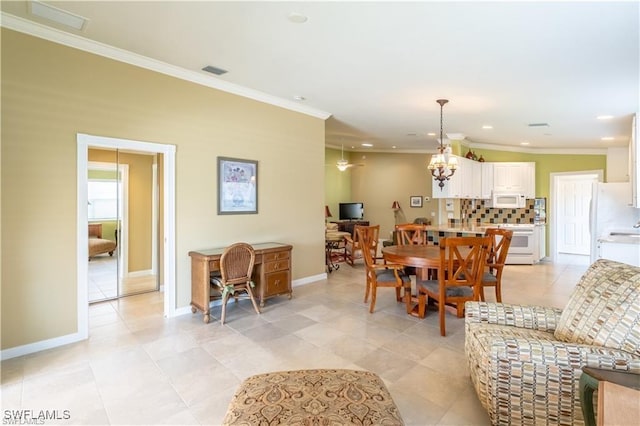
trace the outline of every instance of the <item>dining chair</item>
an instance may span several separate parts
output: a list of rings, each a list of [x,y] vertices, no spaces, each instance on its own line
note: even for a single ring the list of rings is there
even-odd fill
[[[466,301],[478,300],[482,276],[486,259],[486,253],[490,244],[490,236],[480,237],[449,237],[441,238],[439,242],[440,252],[440,261],[438,270],[437,279],[425,280],[416,280],[416,286],[418,294],[418,316],[424,319],[427,304],[430,298],[434,299],[438,304],[440,328],[441,335],[445,337],[445,306],[451,305],[455,307],[458,318],[462,318],[464,314],[464,305]]]
[[[487,258],[485,268],[483,272],[480,290],[480,300],[484,302],[484,287],[495,287],[496,300],[499,304],[501,301],[501,280],[504,267],[513,234],[512,230],[501,228],[488,228],[485,232],[485,236],[491,237],[491,243],[487,252]]]
[[[427,244],[427,237],[426,226],[428,225],[413,223],[409,223],[405,224],[401,224],[395,225],[396,237],[396,242],[398,245],[421,244]]]
[[[426,224],[414,223],[407,223],[405,224],[401,224],[395,225],[395,239],[397,245],[427,245],[427,237]],[[405,266],[405,273],[408,275],[416,275],[417,273],[416,268],[412,266]],[[430,278],[431,276],[431,270],[428,271]]]
[[[220,292],[222,301],[221,324],[224,324],[226,313],[226,305],[229,298],[233,296],[237,302],[241,293],[246,293],[246,297],[250,299],[257,314],[261,314],[254,297],[252,289],[254,285],[251,278],[255,261],[255,253],[253,247],[249,244],[240,242],[233,244],[225,249],[222,254],[220,260],[220,275],[213,276],[210,281],[212,286]]]
[[[359,239],[358,233],[358,229],[364,228],[368,228],[368,226],[362,225],[354,225],[353,235],[349,235],[345,236],[345,261],[352,266],[354,266],[355,260],[362,258],[362,245]],[[372,251],[374,258],[377,254],[378,244],[378,240],[377,235],[375,241],[370,242],[372,243],[370,250]]]
[[[364,303],[368,303],[369,295],[371,293],[371,302],[369,310],[370,314],[374,312],[378,287],[390,287],[395,288],[397,302],[402,302],[401,288],[404,288],[404,300],[406,304],[407,313],[411,308],[411,281],[408,275],[405,274],[403,265],[388,263],[378,263],[379,258],[375,256],[374,248],[377,249],[377,241],[379,233],[379,225],[365,227],[357,227],[356,231],[359,240],[362,245],[362,252],[365,263],[366,271],[366,283]]]

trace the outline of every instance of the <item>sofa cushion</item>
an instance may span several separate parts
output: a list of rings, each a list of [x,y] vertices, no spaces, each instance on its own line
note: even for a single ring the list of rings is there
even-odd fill
[[[640,356],[640,268],[609,260],[601,259],[592,264],[580,280],[561,315],[554,336],[561,341],[600,346],[621,350]]]

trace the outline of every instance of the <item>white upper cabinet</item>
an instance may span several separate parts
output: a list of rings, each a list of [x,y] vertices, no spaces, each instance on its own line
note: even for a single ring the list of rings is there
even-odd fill
[[[493,164],[494,173],[493,190],[496,192],[510,192],[520,194],[524,194],[526,198],[535,198],[535,162],[497,162]]]
[[[481,165],[481,194],[480,198],[485,199],[491,199],[492,195],[493,188],[494,174],[494,163],[490,162],[482,162]]]
[[[482,176],[481,163],[462,157],[456,156],[458,163],[458,167],[454,174],[449,180],[445,181],[445,185],[442,189],[439,187],[438,182],[434,180],[432,184],[432,198],[466,198],[471,199],[476,198],[480,198],[481,194],[481,180]]]
[[[491,199],[493,191],[524,194],[527,199],[535,198],[535,162],[480,162],[457,156],[458,168],[452,177],[444,183],[444,188],[440,188],[437,181],[433,180],[432,187],[432,198],[438,198]]]

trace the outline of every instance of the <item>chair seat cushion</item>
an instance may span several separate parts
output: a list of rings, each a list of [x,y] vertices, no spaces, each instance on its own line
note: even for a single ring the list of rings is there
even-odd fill
[[[622,350],[640,356],[640,268],[610,260],[600,259],[590,266],[578,283],[560,317],[554,336],[560,341],[607,347]]]
[[[497,281],[497,277],[491,273],[489,272],[484,272],[482,279],[482,282],[485,283],[496,283]]]
[[[473,288],[466,286],[450,286],[446,288],[446,297],[468,297],[473,296]],[[418,280],[416,284],[417,287],[422,287],[431,293],[439,293],[439,282],[436,280]]]
[[[395,273],[393,269],[378,269],[374,272],[376,272],[376,280],[379,282],[392,282],[396,281]],[[398,275],[404,283],[410,282],[410,278],[403,270],[398,271]]]

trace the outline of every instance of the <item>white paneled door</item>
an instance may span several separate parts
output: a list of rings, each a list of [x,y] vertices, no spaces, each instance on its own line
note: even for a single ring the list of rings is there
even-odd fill
[[[557,199],[558,207],[557,211],[558,213],[557,222],[558,228],[557,247],[558,253],[590,255],[589,211],[589,205],[591,198],[593,184],[598,179],[592,175],[572,175],[559,177]]]

